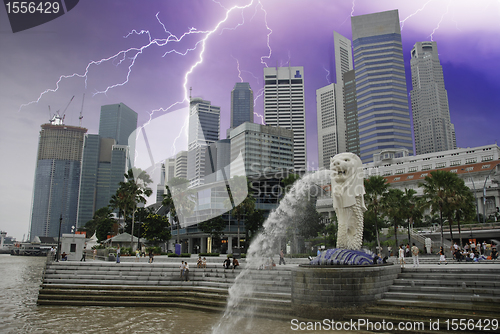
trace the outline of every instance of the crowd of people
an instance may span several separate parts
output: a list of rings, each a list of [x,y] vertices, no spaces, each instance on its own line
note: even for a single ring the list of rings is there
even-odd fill
[[[495,245],[491,244],[487,244],[484,240],[482,243],[478,242],[471,241],[470,243],[468,242],[462,247],[458,246],[456,242],[454,244],[451,250],[453,254],[454,259],[459,262],[463,261],[470,262],[476,262],[484,260],[490,259],[494,260],[498,258],[498,252]]]

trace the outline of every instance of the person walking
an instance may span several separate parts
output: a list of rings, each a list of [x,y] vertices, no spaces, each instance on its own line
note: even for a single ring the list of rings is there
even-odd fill
[[[399,248],[399,254],[398,252],[399,257],[399,261],[402,269],[403,268],[406,263],[404,258],[405,254],[405,250],[403,244],[401,244]]]
[[[419,250],[417,246],[413,242],[411,250],[413,259],[413,267],[419,267]]]
[[[81,257],[80,261],[82,261],[86,262],[86,246],[85,246],[82,253],[82,257]]]
[[[440,250],[438,253],[440,256],[439,262],[438,265],[440,265],[443,260],[445,263],[446,266],[447,264],[447,263],[444,250],[442,246],[441,245]]]
[[[279,255],[280,259],[279,261],[279,265],[281,265],[283,261],[283,266],[284,265],[286,265],[284,258],[284,254],[283,249],[281,249]]]

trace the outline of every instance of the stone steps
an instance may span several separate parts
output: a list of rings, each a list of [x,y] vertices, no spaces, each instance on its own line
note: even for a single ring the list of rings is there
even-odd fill
[[[473,321],[497,319],[500,312],[500,292],[498,278],[500,274],[500,268],[487,267],[478,270],[474,268],[453,268],[440,266],[440,268],[404,268],[388,291],[384,294],[383,298],[361,312],[352,315],[352,319],[367,319],[372,322],[386,320],[394,323],[410,321],[421,322],[425,325],[424,330],[414,332],[425,332],[430,330],[430,320],[435,324],[439,319],[439,331],[448,331],[451,319],[472,319]]]
[[[204,268],[190,268],[189,281],[181,280],[178,264],[162,263],[134,263],[88,262],[63,262],[48,264],[44,276],[43,283],[39,292],[38,303],[42,305],[108,306],[170,306],[189,305],[189,308],[201,310],[209,309],[214,312],[222,312],[226,307],[229,289],[242,269]],[[283,268],[279,270],[248,270],[242,280],[249,283],[253,289],[251,296],[242,299],[239,307],[236,311],[243,314],[250,308],[265,317],[281,318],[285,314],[291,314],[291,270]],[[276,313],[276,308],[281,311],[275,316],[269,316]]]

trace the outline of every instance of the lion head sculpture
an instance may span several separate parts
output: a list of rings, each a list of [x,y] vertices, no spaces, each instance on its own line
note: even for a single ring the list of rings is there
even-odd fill
[[[362,163],[359,157],[352,153],[347,152],[338,154],[331,158],[330,163],[330,168],[332,171],[332,185],[333,207],[348,207],[356,204],[356,196],[363,196],[365,193],[363,179]],[[364,207],[364,200],[361,205]]]
[[[339,153],[330,159],[330,168],[332,172],[331,180],[332,190],[333,207],[337,214],[338,221],[337,248],[342,248],[354,250],[359,250],[362,244],[363,224],[363,213],[366,209],[363,196],[365,194],[363,178],[362,162],[358,156],[352,153]]]

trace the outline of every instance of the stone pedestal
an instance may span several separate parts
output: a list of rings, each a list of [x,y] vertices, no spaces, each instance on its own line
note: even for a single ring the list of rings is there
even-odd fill
[[[362,266],[320,266],[302,265],[292,270],[292,308],[295,315],[310,319],[345,318],[353,311],[373,303],[382,297],[383,293],[387,292],[401,270],[400,266],[389,264],[384,265]]]

